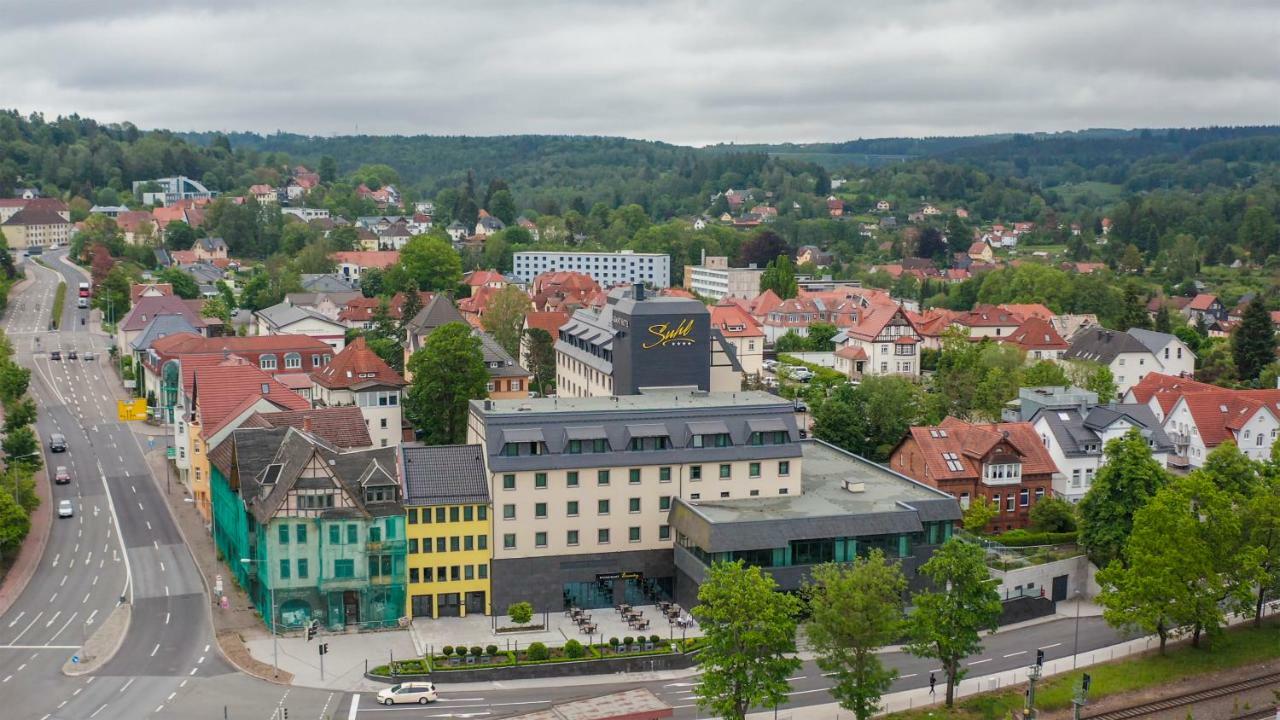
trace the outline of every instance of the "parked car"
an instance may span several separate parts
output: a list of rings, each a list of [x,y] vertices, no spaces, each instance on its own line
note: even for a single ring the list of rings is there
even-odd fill
[[[808,412],[808,408],[806,403],[800,399],[796,399],[794,405],[795,412],[804,413]]]
[[[377,696],[378,702],[384,705],[390,705],[408,703],[428,704],[437,700],[438,695],[433,683],[429,682],[405,682],[381,690]]]
[[[74,360],[78,359],[77,351],[74,350],[70,350],[67,356],[69,360]]]
[[[778,368],[779,364],[778,360],[769,359],[763,361],[763,369],[770,371],[774,371]]]
[[[71,518],[74,514],[74,510],[72,502],[68,499],[64,499],[59,502],[57,512],[59,518]]]
[[[769,375],[771,376],[765,376],[761,381],[762,385],[767,388],[776,388],[779,386],[779,382],[776,376]]]
[[[65,436],[60,433],[54,433],[50,435],[49,442],[49,449],[51,453],[67,452],[67,441]]]
[[[71,481],[71,476],[67,467],[65,466],[57,466],[55,474],[55,484],[69,484]]]
[[[62,355],[60,350],[54,350],[50,352],[50,361],[62,361]]]
[[[81,359],[85,361],[92,361],[96,359],[95,353],[91,351],[87,351],[81,354]]]
[[[791,378],[801,382],[809,382],[814,377],[814,373],[806,367],[797,367],[790,370],[789,375]]]

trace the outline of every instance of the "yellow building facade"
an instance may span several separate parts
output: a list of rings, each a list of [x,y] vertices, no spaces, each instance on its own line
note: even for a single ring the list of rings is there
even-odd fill
[[[408,591],[406,599],[406,616],[417,618],[462,617],[468,614],[491,614],[492,517],[482,449],[475,445],[401,446],[400,473],[406,517]]]

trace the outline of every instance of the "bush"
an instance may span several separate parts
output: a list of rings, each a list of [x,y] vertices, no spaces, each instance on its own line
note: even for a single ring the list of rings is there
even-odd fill
[[[611,637],[608,644],[612,647],[617,647],[619,644],[619,639],[616,637]]]
[[[660,636],[656,634],[649,636],[649,641],[655,645],[660,644],[661,640]]]
[[[635,642],[635,638],[631,636],[626,636],[623,640],[623,644],[627,646],[631,646]]]
[[[1023,529],[1009,531],[991,538],[994,542],[1010,547],[1025,547],[1043,545],[1053,545],[1077,542],[1078,538],[1078,532],[1059,532],[1055,533],[1041,532],[1034,532]]]
[[[454,651],[453,646],[447,645],[442,648],[441,652],[443,656],[448,657],[452,655]]]
[[[479,646],[472,646],[470,649],[470,654],[475,657],[480,657],[483,653],[483,649]]]
[[[497,654],[498,650],[497,645],[490,644],[485,647],[485,654],[492,656]]]
[[[544,661],[550,658],[550,654],[546,646],[540,642],[535,642],[530,644],[526,652],[527,659],[531,661]]]
[[[532,619],[533,609],[530,603],[526,602],[518,602],[509,606],[506,613],[511,617],[512,621],[518,624],[528,624]]]
[[[1077,530],[1077,523],[1075,506],[1065,500],[1058,498],[1043,498],[1032,506],[1029,513],[1032,529],[1044,533],[1056,533],[1071,532]]]
[[[583,657],[585,653],[585,650],[581,643],[575,639],[569,639],[565,644],[563,649],[566,657],[576,659]]]

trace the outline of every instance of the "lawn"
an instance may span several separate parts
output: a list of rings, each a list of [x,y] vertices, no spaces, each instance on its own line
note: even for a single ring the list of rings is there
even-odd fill
[[[1138,690],[1171,683],[1190,677],[1280,658],[1280,622],[1272,620],[1257,630],[1251,625],[1230,631],[1218,640],[1212,650],[1198,650],[1182,643],[1163,656],[1153,654],[1093,666],[1053,677],[1039,685],[1037,692],[1037,708],[1042,711],[1068,708],[1075,688],[1084,672],[1088,672],[1092,679],[1090,696],[1094,699],[1108,695]],[[958,701],[952,710],[936,707],[897,713],[887,716],[895,720],[943,720],[995,720],[1008,717],[1010,711],[1023,708],[1025,685],[1010,690],[967,697]]]

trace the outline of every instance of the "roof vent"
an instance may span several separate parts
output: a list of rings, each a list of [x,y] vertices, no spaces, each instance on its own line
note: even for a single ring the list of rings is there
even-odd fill
[[[848,492],[853,493],[863,493],[866,489],[865,482],[861,481],[856,481],[849,479],[843,481],[842,487]]]

